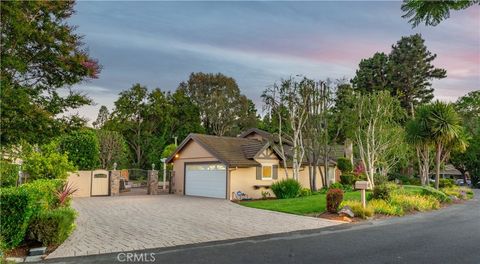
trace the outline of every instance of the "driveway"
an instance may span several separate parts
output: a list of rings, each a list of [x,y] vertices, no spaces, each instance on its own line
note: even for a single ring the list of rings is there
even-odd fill
[[[368,221],[357,224],[349,224],[314,230],[299,231],[291,233],[270,235],[252,238],[175,247],[154,249],[132,252],[138,256],[149,256],[153,254],[155,259],[154,263],[227,263],[231,264],[242,263],[356,263],[374,264],[387,263],[449,263],[476,264],[480,263],[479,243],[480,239],[480,190],[476,190],[475,199],[461,204],[457,204],[435,211],[414,214],[402,217],[397,217]],[[77,264],[120,263],[118,254],[104,254],[78,258],[54,259],[46,263]],[[126,255],[121,255],[123,261]]]
[[[76,229],[70,237],[47,258],[52,258],[98,254],[114,252],[166,247],[255,236],[310,229],[315,229],[340,224],[339,222],[309,217],[299,216],[244,207],[226,200],[172,195],[150,196],[110,197],[75,198],[72,205],[79,213],[76,224]]]

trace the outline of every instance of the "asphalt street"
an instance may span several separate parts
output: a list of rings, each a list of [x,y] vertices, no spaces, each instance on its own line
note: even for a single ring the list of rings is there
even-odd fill
[[[347,224],[328,228],[233,240],[132,252],[127,252],[49,260],[47,263],[209,263],[249,263],[410,263],[445,263],[480,264],[480,191],[476,189],[476,195],[474,199],[465,203],[457,204],[435,211],[352,224]],[[248,218],[244,224],[248,225]]]

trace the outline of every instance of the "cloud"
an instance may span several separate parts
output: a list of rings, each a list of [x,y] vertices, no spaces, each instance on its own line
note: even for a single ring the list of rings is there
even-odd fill
[[[84,35],[91,54],[104,66],[99,79],[77,86],[81,90],[89,92],[97,103],[112,106],[119,92],[138,82],[152,88],[159,87],[165,90],[172,90],[192,72],[221,72],[235,78],[243,92],[261,107],[260,95],[267,85],[291,75],[302,74],[315,79],[353,77],[360,60],[371,56],[378,51],[389,52],[392,45],[403,36],[421,33],[426,40],[427,48],[438,55],[434,63],[436,67],[448,69],[447,78],[433,82],[437,98],[443,97],[454,98],[480,86],[480,18],[480,11],[476,8],[452,12],[451,17],[436,27],[420,26],[414,29],[401,17],[400,2],[203,2],[77,2],[76,13],[71,22],[79,26],[78,32]],[[88,110],[88,115],[94,120],[93,110]]]

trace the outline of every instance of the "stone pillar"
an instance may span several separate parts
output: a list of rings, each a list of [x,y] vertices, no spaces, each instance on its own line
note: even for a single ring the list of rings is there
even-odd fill
[[[147,193],[149,195],[157,195],[158,193],[158,171],[156,170],[149,170],[148,173]]]
[[[111,171],[110,182],[110,196],[119,196],[120,192],[120,183],[121,171],[117,170],[113,170]]]

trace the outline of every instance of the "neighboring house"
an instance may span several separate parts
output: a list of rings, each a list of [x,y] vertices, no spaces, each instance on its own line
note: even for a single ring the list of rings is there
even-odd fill
[[[451,164],[446,164],[444,168],[440,172],[440,177],[446,179],[455,179],[453,180],[459,179],[463,179],[463,177],[462,173],[458,170]],[[432,171],[430,173],[431,178],[435,179],[435,173],[436,172]]]
[[[278,138],[267,132],[257,129],[251,129],[236,137],[223,137],[199,134],[190,134],[167,160],[168,163],[173,163],[173,172],[172,189],[175,194],[210,197],[229,199],[235,199],[235,193],[242,192],[246,194],[251,198],[262,198],[262,192],[269,191],[273,195],[269,187],[276,181],[286,178],[280,149],[278,145]],[[300,171],[299,180],[303,187],[309,188],[309,167],[304,163]],[[339,174],[334,161],[332,161],[328,176],[330,182],[338,181]],[[285,142],[288,175],[291,179],[293,174],[288,155],[292,148]],[[317,167],[316,188],[322,188],[320,172]]]

